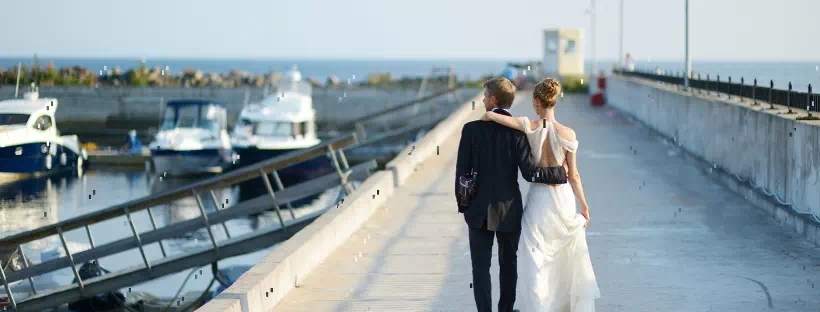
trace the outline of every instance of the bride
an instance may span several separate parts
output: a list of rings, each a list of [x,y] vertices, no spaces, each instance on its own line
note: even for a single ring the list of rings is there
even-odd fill
[[[530,183],[522,220],[522,232],[519,247],[518,287],[521,291],[520,306],[522,312],[550,311],[561,312],[591,312],[595,310],[594,300],[599,298],[600,294],[591,263],[584,230],[590,221],[589,207],[585,199],[576,161],[577,142],[575,131],[557,122],[555,118],[555,106],[562,89],[556,78],[546,78],[536,85],[533,94],[533,107],[541,119],[532,121],[525,117],[511,117],[488,111],[482,118],[525,132],[535,157],[543,167],[566,166],[569,184],[551,185]],[[581,206],[581,213],[576,212],[576,197]]]

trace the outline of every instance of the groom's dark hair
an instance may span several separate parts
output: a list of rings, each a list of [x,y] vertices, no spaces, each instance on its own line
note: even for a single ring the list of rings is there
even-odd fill
[[[497,106],[501,108],[508,109],[512,106],[515,97],[516,87],[508,79],[503,77],[493,78],[486,81],[483,85],[484,88],[487,89],[489,96],[495,96],[497,100]]]

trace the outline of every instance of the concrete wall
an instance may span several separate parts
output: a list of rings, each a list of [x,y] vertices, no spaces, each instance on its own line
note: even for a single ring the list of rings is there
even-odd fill
[[[782,114],[788,110],[778,104],[775,110],[767,110],[769,105],[752,106],[750,102],[741,103],[737,97],[730,100],[724,95],[720,97],[685,92],[661,84],[640,79],[613,75],[608,78],[606,94],[608,104],[628,113],[677,143],[691,154],[713,165],[716,170],[724,173],[721,179],[734,189],[762,207],[780,222],[806,237],[814,243],[820,243],[820,233],[816,219],[820,214],[820,121],[798,121],[796,117],[808,115],[805,111],[795,110],[796,114]],[[793,204],[794,209],[785,205],[766,193],[775,195],[784,202]],[[751,182],[744,187],[744,180]]]
[[[373,174],[357,189],[345,199],[340,208],[332,208],[312,223],[300,231],[269,254],[243,275],[230,287],[206,305],[197,310],[198,312],[237,311],[247,312],[270,311],[299,283],[299,279],[306,276],[323,261],[389,199],[398,185],[397,181],[406,179],[417,165],[436,152],[435,147],[447,136],[460,129],[472,113],[472,101],[481,97],[477,96],[462,105],[446,119],[440,123],[415,145],[414,157],[400,156],[390,162],[391,169]],[[402,174],[403,179],[397,179],[394,174]],[[241,311],[235,307],[238,301]],[[478,102],[479,109],[483,106]]]
[[[83,87],[73,87],[45,86],[40,89],[41,97],[56,97],[60,105],[57,112],[58,125],[82,123],[103,124],[108,116],[123,116],[151,121],[159,124],[160,99],[199,98],[211,99],[227,107],[229,124],[233,124],[244,103],[247,94],[250,101],[257,101],[264,97],[264,88],[178,88],[156,87],[110,87],[94,89]],[[367,88],[346,90],[342,89],[327,89],[313,88],[313,100],[319,122],[326,125],[341,124],[360,116],[415,99],[417,89],[377,89]],[[9,99],[14,97],[14,87],[2,86],[0,90],[0,99]],[[443,97],[438,104],[447,105],[447,97]],[[465,90],[463,94],[473,94],[476,90]]]

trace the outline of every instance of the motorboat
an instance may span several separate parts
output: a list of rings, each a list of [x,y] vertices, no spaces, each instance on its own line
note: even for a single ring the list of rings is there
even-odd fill
[[[280,82],[275,94],[266,97],[260,102],[250,104],[243,108],[239,115],[238,120],[231,135],[233,146],[239,157],[239,165],[245,166],[286,154],[315,146],[321,142],[316,133],[316,112],[313,107],[311,85],[307,82],[302,80],[302,76],[297,67],[293,66],[291,70],[285,74]],[[278,175],[285,186],[297,183],[327,174],[334,170],[328,157],[318,157],[291,166],[278,171]]]
[[[54,98],[40,98],[38,89],[32,85],[32,90],[25,93],[22,99],[12,99],[0,101],[0,174],[4,181],[30,177],[37,177],[74,169],[79,176],[87,163],[87,152],[80,146],[78,135],[61,135],[56,124],[55,113],[58,108],[58,100]]]
[[[208,173],[219,173],[232,165],[235,159],[226,125],[226,109],[221,105],[208,100],[192,99],[184,100],[169,100],[165,109],[162,123],[154,141],[149,145],[156,172],[164,175],[181,176]]]

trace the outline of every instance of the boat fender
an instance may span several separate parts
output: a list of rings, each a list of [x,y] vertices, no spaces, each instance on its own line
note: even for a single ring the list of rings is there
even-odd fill
[[[60,156],[60,162],[61,166],[65,166],[67,163],[67,158],[65,153],[61,153]]]

